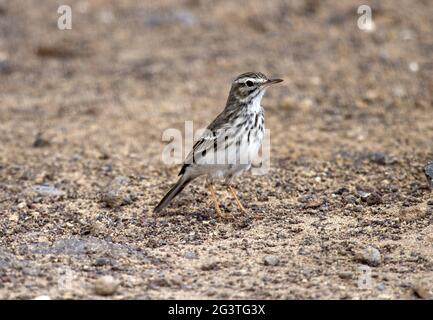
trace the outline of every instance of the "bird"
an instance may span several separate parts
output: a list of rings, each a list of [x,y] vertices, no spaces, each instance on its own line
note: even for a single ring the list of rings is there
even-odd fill
[[[201,176],[206,176],[206,185],[212,198],[216,214],[219,220],[233,218],[228,215],[222,213],[216,193],[214,184],[222,179],[228,191],[232,194],[239,210],[244,214],[249,213],[239,199],[233,186],[234,179],[251,168],[252,162],[258,154],[265,133],[264,110],[261,105],[261,101],[267,89],[272,85],[282,82],[284,80],[276,78],[271,79],[260,72],[245,72],[236,77],[232,83],[225,108],[210,124],[199,139],[194,144],[192,149],[185,159],[179,174],[180,178],[162,199],[154,209],[156,214],[168,206],[171,201],[192,181]]]

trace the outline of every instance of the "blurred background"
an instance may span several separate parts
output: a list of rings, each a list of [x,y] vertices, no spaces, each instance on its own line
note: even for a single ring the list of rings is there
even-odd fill
[[[42,272],[53,267],[49,261],[35,267],[32,256],[38,253],[63,255],[58,265],[67,265],[79,274],[83,261],[55,246],[59,238],[85,239],[89,236],[144,248],[160,248],[170,244],[203,244],[208,237],[209,226],[197,228],[188,219],[208,220],[212,214],[206,204],[206,194],[199,184],[170,209],[170,215],[150,224],[141,224],[140,219],[149,215],[152,208],[174,180],[179,166],[165,166],[161,160],[163,130],[170,128],[184,129],[184,120],[193,120],[196,129],[206,126],[224,107],[231,81],[239,74],[248,71],[260,71],[271,77],[284,77],[284,84],[268,91],[263,101],[266,111],[266,125],[271,133],[271,173],[259,178],[242,177],[240,190],[253,212],[262,213],[268,216],[259,230],[242,235],[260,242],[260,233],[273,233],[276,225],[303,223],[316,244],[331,239],[353,239],[354,243],[374,240],[381,249],[383,237],[410,237],[414,242],[398,243],[409,252],[419,246],[409,235],[428,233],[429,214],[422,216],[423,228],[412,225],[399,229],[373,230],[369,234],[352,227],[381,213],[381,219],[395,219],[402,208],[424,205],[430,196],[423,167],[433,158],[433,2],[428,0],[340,1],[291,0],[257,1],[164,0],[160,1],[109,0],[40,1],[0,0],[0,243],[8,253],[28,262],[28,267]],[[258,298],[376,296],[384,292],[357,292],[352,283],[342,290],[338,285],[348,281],[335,271],[336,287],[323,283],[306,292],[299,281],[309,276],[299,273],[273,275],[299,285],[288,293],[281,288],[268,291],[262,282],[250,286],[257,289],[248,291],[235,281],[223,289],[216,288],[210,296]],[[49,279],[41,284],[42,275],[3,271],[9,278],[0,293],[4,297],[30,297],[44,293]],[[318,250],[325,255],[306,263],[318,278],[327,268],[318,260],[325,257],[352,268],[351,257]],[[152,297],[194,297],[183,286],[169,285],[158,291],[159,282],[148,295]],[[359,29],[357,8],[363,3],[371,7],[373,26],[367,31]],[[323,218],[334,215],[342,232],[310,227],[317,214]],[[72,30],[58,30],[59,6],[67,4],[72,8]],[[408,263],[406,268],[415,274],[424,272],[432,262],[431,257],[422,263]],[[199,296],[208,292],[212,278],[191,286]],[[400,298],[406,287],[396,281],[387,295]],[[295,253],[307,244],[302,238],[282,247]],[[141,272],[142,257],[136,254],[139,264],[134,267],[124,261],[127,273]],[[235,228],[215,240],[239,236],[240,231]],[[100,269],[93,267],[81,279],[95,278]],[[77,289],[67,297],[87,296],[89,291]],[[128,284],[139,291],[144,277]],[[388,276],[398,278],[399,272],[390,267]],[[124,296],[138,295],[124,287]],[[252,282],[262,270],[250,272]],[[298,222],[291,220],[294,214],[300,214]],[[64,293],[56,291],[52,295],[59,298]],[[164,219],[175,223],[159,224]],[[398,254],[386,246],[389,254]],[[217,254],[227,254],[215,247]],[[193,232],[192,240],[184,235]],[[35,247],[20,248],[31,243]],[[254,191],[247,186],[254,182]]]

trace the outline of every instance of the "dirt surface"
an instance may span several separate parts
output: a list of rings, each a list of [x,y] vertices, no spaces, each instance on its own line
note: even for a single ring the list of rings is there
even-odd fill
[[[303,298],[370,299],[432,298],[433,282],[433,195],[423,169],[433,158],[433,3],[429,1],[370,1],[375,29],[367,33],[357,28],[357,1],[107,1],[70,1],[73,13],[72,30],[57,30],[58,6],[68,1],[43,1],[30,5],[28,1],[2,1],[0,8],[0,298],[107,298],[122,299],[212,298],[283,299]],[[184,130],[184,120],[194,120],[194,130],[206,126],[224,107],[231,80],[244,71],[260,71],[270,76],[284,78],[284,83],[268,91],[263,101],[266,111],[266,125],[271,135],[271,165],[267,175],[242,175],[237,186],[243,202],[250,211],[250,217],[240,216],[232,199],[222,186],[217,187],[224,210],[236,216],[235,222],[218,222],[202,179],[191,184],[162,215],[152,215],[152,209],[177,178],[180,165],[165,165],[160,157],[166,144],[161,138],[165,128]]]

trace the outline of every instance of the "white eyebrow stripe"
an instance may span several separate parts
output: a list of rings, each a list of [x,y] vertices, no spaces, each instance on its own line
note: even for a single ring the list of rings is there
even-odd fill
[[[260,78],[243,78],[236,80],[235,83],[245,83],[247,81],[251,81],[255,83],[263,83],[267,80]]]

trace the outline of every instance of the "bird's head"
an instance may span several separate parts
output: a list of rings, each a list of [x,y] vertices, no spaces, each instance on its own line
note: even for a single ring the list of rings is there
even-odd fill
[[[266,89],[270,86],[274,84],[279,83],[283,81],[282,79],[270,79],[266,77],[263,73],[257,72],[248,72],[240,75],[233,81],[229,97],[229,101],[237,101],[243,103],[249,103],[257,98],[261,99]]]

